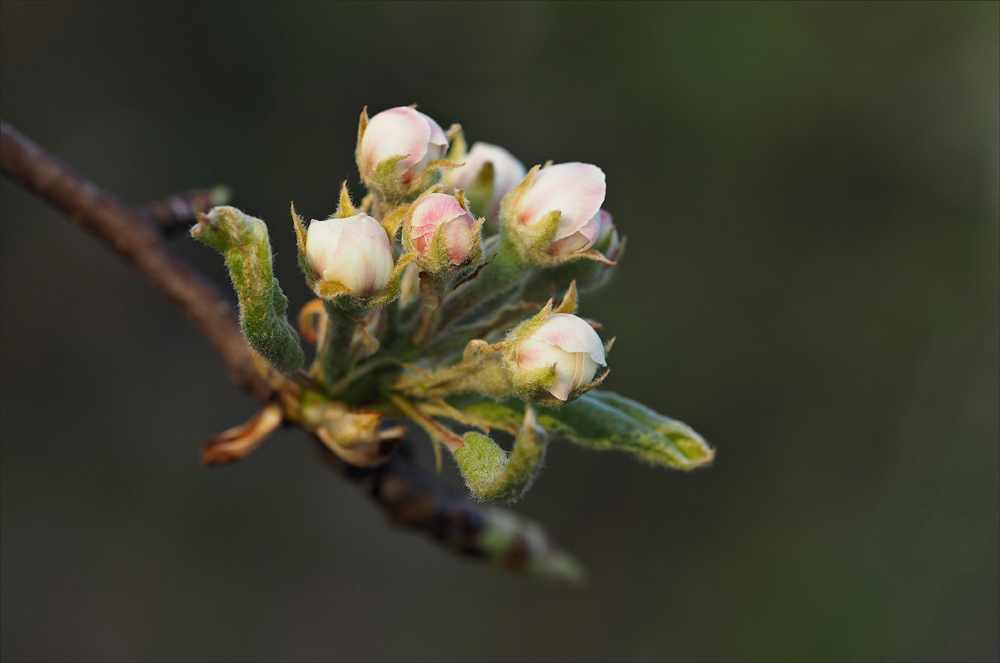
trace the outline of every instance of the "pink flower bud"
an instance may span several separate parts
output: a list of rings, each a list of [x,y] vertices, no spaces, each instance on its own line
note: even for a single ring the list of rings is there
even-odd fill
[[[448,147],[448,140],[442,128],[430,117],[409,107],[397,107],[380,112],[369,121],[361,140],[360,151],[363,169],[368,173],[373,173],[381,161],[394,156],[406,156],[396,164],[396,172],[404,184],[408,184],[420,175],[429,162],[445,157]]]
[[[475,245],[474,229],[475,221],[471,216],[454,197],[445,194],[433,193],[422,197],[415,202],[411,212],[410,229],[410,238],[415,249],[425,258],[430,258],[432,240],[438,228],[442,227],[443,238],[448,251],[450,262],[454,265],[460,265],[466,262],[470,252]]]
[[[476,237],[473,228],[477,223],[455,198],[441,193],[432,193],[417,199],[410,214],[410,240],[417,251],[424,259],[431,257],[431,245],[438,228],[443,228],[441,232],[448,251],[448,257],[452,265],[460,265],[468,259],[469,253],[476,246]]]
[[[306,244],[306,259],[318,278],[343,284],[354,295],[366,297],[379,293],[385,288],[394,266],[392,250],[386,232],[378,221],[363,212],[354,216],[321,221],[313,220],[309,225]]]
[[[464,159],[465,166],[445,172],[444,180],[457,189],[468,190],[486,163],[492,163],[494,173],[492,193],[489,202],[483,206],[491,219],[499,218],[501,203],[508,191],[523,180],[527,172],[523,164],[508,151],[502,147],[482,142],[476,142]]]
[[[519,344],[516,350],[518,368],[525,371],[533,371],[555,365],[556,381],[545,388],[555,397],[564,401],[577,389],[590,383],[593,379],[599,366],[606,366],[604,347],[598,335],[591,326],[579,317],[569,314],[553,314],[546,321]]]
[[[553,211],[561,212],[559,226],[554,239],[553,252],[563,254],[589,249],[596,240],[601,224],[600,209],[605,199],[606,189],[605,175],[601,169],[594,165],[575,162],[555,165],[539,170],[534,180],[519,202],[515,214],[515,221],[527,227],[533,226]]]

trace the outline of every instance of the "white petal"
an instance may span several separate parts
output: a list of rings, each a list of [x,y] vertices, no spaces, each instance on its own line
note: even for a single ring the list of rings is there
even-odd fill
[[[362,138],[361,150],[363,161],[369,170],[373,170],[379,162],[391,156],[408,155],[397,166],[397,172],[404,173],[426,157],[433,132],[432,124],[440,131],[439,127],[425,115],[409,107],[397,107],[380,112],[370,120]]]
[[[561,400],[567,400],[571,392],[593,380],[599,366],[587,352],[569,352],[540,340],[529,338],[518,347],[518,366],[524,370],[536,370],[555,366],[556,381],[546,388],[552,395]]]
[[[325,279],[338,281],[344,285],[356,296],[370,296],[382,291],[387,283],[394,264],[389,239],[382,227],[374,218],[362,213],[344,220],[348,222],[341,235],[331,265],[324,273]]]
[[[325,221],[312,220],[307,231],[306,250],[307,261],[317,276],[322,277],[323,273],[330,267],[339,241],[339,237],[348,223],[348,219],[333,219]]]
[[[553,243],[552,252],[559,254],[568,254],[588,249],[595,243],[595,239],[601,227],[601,212],[599,212],[579,230],[571,235]]]
[[[598,335],[590,325],[579,317],[569,314],[553,314],[546,320],[544,324],[531,334],[530,339],[540,341],[558,347],[567,352],[581,352],[588,353],[594,361],[601,365],[606,365],[603,343]]]
[[[421,173],[430,162],[444,158],[448,149],[448,141],[444,132],[438,124],[432,118],[422,113],[416,112],[426,124],[430,133],[424,150],[424,154],[422,158],[410,167],[404,175],[404,179],[415,177]]]
[[[518,212],[519,220],[526,225],[534,224],[547,214],[557,210],[561,212],[560,225],[555,237],[556,241],[568,237],[579,230],[598,213],[604,201],[606,193],[605,175],[601,169],[593,165],[573,162],[551,166],[538,172],[532,185],[521,201]]]
[[[499,203],[508,191],[523,180],[527,172],[523,164],[507,150],[502,147],[482,142],[476,142],[464,160],[465,166],[447,172],[444,179],[457,188],[465,189],[469,186],[487,162],[492,163],[494,171],[494,185],[491,205],[499,207]]]

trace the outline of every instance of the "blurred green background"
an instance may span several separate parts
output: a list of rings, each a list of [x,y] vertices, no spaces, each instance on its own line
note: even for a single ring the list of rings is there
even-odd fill
[[[201,441],[251,415],[255,404],[229,384],[209,346],[99,242],[5,179],[0,245],[2,500],[0,652],[4,660],[101,659],[996,659],[1000,654],[1000,269],[999,4],[71,4],[3,2],[0,110],[5,120],[126,201],[141,203],[189,188],[228,182],[239,207],[270,222],[278,274],[295,309],[309,298],[296,267],[288,201],[309,218],[331,213],[341,179],[360,191],[352,154],[359,111],[415,103],[444,126],[460,121],[469,139],[503,144],[529,165],[549,160],[596,162],[608,175],[607,207],[631,242],[612,287],[585,300],[581,311],[618,337],[608,387],[691,424],[719,448],[715,467],[685,476],[561,443],[551,448],[546,473],[516,510],[540,521],[588,566],[592,579],[582,591],[543,585],[449,555],[421,536],[391,528],[368,500],[320,465],[304,433],[281,432],[243,463],[208,472],[197,465]],[[229,292],[220,256],[183,237],[175,245]]]

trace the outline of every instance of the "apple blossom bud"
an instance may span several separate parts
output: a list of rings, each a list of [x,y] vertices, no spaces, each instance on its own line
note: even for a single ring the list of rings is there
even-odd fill
[[[456,266],[465,263],[469,257],[470,253],[478,244],[474,227],[476,222],[455,197],[446,194],[432,193],[422,197],[415,202],[410,213],[409,238],[415,250],[426,260],[431,258],[432,244],[439,227],[449,263]]]
[[[595,242],[600,226],[600,208],[604,201],[606,192],[605,174],[595,165],[574,162],[550,166],[539,170],[528,188],[521,197],[514,211],[516,224],[530,228],[555,211],[560,212],[559,224],[553,240],[552,252],[564,254],[587,249]]]
[[[505,148],[482,142],[476,142],[463,160],[465,165],[445,173],[444,180],[456,188],[465,190],[476,210],[480,210],[492,220],[498,220],[502,201],[507,192],[523,180],[527,172],[524,165]],[[487,191],[479,192],[476,185],[483,173],[483,169],[487,163],[492,165],[492,182]]]
[[[448,140],[442,128],[430,117],[410,107],[397,107],[380,112],[368,121],[359,145],[359,165],[366,180],[375,172],[379,164],[388,158],[404,156],[396,165],[396,174],[404,185],[408,185],[420,176],[429,162],[444,158],[448,148]]]
[[[608,254],[614,252],[621,242],[611,214],[602,208],[599,213],[600,217],[599,222],[599,226],[596,238],[594,242],[593,248],[608,257],[613,257]]]
[[[381,292],[388,282],[394,266],[392,249],[385,231],[375,219],[363,212],[347,218],[336,218],[324,221],[313,220],[309,225],[306,243],[306,258],[310,267],[319,279],[340,283],[356,296],[367,297]]]
[[[555,380],[549,384],[541,386],[559,400],[566,401],[574,391],[590,383],[594,378],[599,366],[606,366],[605,350],[600,338],[591,326],[581,318],[571,314],[557,313],[549,316],[544,322],[518,343],[515,352],[518,371],[531,373],[555,366]]]

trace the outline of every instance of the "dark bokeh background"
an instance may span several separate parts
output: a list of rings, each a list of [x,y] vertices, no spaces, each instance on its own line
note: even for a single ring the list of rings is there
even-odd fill
[[[589,566],[592,580],[582,591],[546,586],[449,555],[421,536],[393,529],[363,496],[321,467],[303,433],[279,433],[244,463],[210,472],[197,465],[201,440],[250,416],[255,405],[228,383],[208,346],[101,244],[4,179],[0,233],[2,365],[2,659],[995,659],[1000,655],[998,253],[998,4],[620,5],[21,4],[2,3],[2,116],[123,199],[138,203],[221,181],[235,187],[235,204],[271,223],[279,276],[295,308],[308,299],[295,265],[288,203],[313,218],[333,211],[339,181],[358,182],[352,158],[358,112],[417,102],[443,125],[461,121],[469,138],[504,144],[529,165],[550,159],[595,162],[608,174],[608,207],[632,241],[614,285],[583,304],[617,339],[609,387],[692,424],[719,449],[716,466],[689,476],[646,467],[624,456],[556,444],[542,480],[516,509],[542,522]],[[225,287],[220,256],[182,237],[177,248]]]

